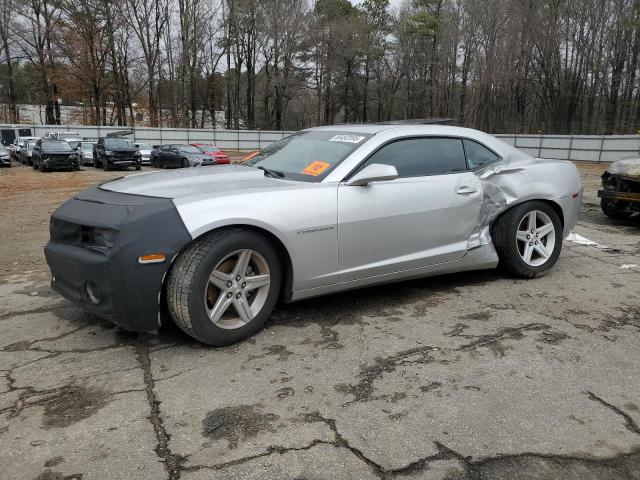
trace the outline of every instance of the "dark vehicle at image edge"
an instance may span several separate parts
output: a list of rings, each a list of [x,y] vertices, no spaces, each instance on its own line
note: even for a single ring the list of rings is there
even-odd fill
[[[137,170],[141,170],[142,157],[139,149],[130,140],[120,137],[100,137],[94,148],[93,161],[95,168],[102,168],[106,171],[116,168],[124,168],[133,167]]]
[[[32,154],[32,165],[34,169],[38,169],[43,172],[50,170],[80,170],[78,155],[66,141],[46,139],[39,139],[34,146]]]

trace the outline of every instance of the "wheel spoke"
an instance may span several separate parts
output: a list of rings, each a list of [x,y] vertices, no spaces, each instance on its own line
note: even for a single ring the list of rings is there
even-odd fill
[[[553,231],[554,231],[554,227],[552,223],[548,223],[544,225],[537,229],[537,232],[539,236],[538,238],[541,239],[543,238]]]
[[[231,275],[221,272],[217,270],[214,270],[209,278],[209,282],[219,289],[224,290],[228,288],[227,283],[233,279]]]
[[[540,242],[538,242],[538,244],[534,246],[535,250],[538,252],[541,257],[545,258],[545,259],[549,257],[549,253],[544,245]]]
[[[227,310],[232,301],[225,293],[221,293],[218,298],[215,304],[209,313],[210,320],[215,324],[219,322],[222,316]]]
[[[243,293],[239,298],[234,298],[233,304],[240,318],[243,323],[248,323],[252,320],[253,316],[248,300]]]
[[[233,272],[233,276],[238,276],[245,277],[249,264],[251,258],[252,252],[251,250],[243,250],[238,254],[238,259]]]
[[[536,228],[537,217],[535,209],[529,213],[527,217],[528,219],[528,227],[529,231],[537,229]]]
[[[517,231],[516,236],[517,240],[524,242],[528,242],[531,240],[527,237],[530,235],[529,232],[525,231]]]
[[[523,257],[526,263],[530,263],[533,251],[533,246],[528,243],[525,246]]]
[[[251,291],[256,289],[270,284],[270,275],[266,274],[261,274],[259,275],[249,276],[245,277],[245,282],[246,284],[245,291]]]

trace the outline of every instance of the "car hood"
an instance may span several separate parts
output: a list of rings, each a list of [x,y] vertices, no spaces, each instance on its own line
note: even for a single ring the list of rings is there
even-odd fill
[[[115,192],[173,199],[204,195],[212,196],[231,195],[253,191],[289,188],[299,186],[314,185],[306,182],[296,182],[266,177],[263,171],[242,165],[230,165],[208,168],[183,169],[159,172],[148,172],[132,175],[103,184],[99,188]]]
[[[607,169],[607,173],[615,175],[623,175],[632,177],[636,177],[640,178],[640,158],[626,158],[613,162]]]
[[[41,150],[41,154],[47,155],[52,154],[63,154],[70,155],[74,154],[74,150],[60,150],[52,149],[48,149],[46,150]]]

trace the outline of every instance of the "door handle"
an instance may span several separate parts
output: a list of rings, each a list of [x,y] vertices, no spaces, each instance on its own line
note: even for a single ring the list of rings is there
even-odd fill
[[[456,192],[458,194],[464,195],[465,194],[471,194],[477,192],[477,189],[474,187],[466,185],[461,186],[457,187]]]

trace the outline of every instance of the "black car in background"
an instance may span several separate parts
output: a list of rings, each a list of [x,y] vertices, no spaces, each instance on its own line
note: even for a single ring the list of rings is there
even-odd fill
[[[216,164],[215,159],[203,153],[196,147],[191,145],[177,144],[172,144],[168,145],[163,145],[151,152],[150,159],[151,165],[155,167],[190,167],[212,165]]]
[[[142,159],[140,151],[129,139],[118,137],[102,137],[98,139],[93,151],[93,157],[94,167],[98,168],[102,167],[106,171],[116,168],[124,168],[133,167],[137,170],[141,170],[141,163]]]
[[[32,151],[32,164],[34,169],[38,169],[43,172],[50,170],[80,170],[80,166],[77,154],[66,141],[49,139],[38,139]]]

